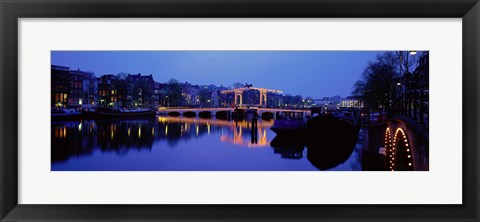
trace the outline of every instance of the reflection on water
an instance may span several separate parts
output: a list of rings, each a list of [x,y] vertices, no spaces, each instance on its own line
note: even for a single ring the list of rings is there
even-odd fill
[[[347,155],[344,159],[333,165],[329,163],[328,167],[319,167],[316,159],[311,156],[321,149],[317,147],[311,148],[305,145],[305,139],[287,138],[278,137],[270,129],[274,121],[259,120],[255,123],[248,120],[242,121],[231,121],[212,119],[173,117],[161,117],[154,119],[119,120],[104,120],[100,121],[86,120],[79,122],[64,122],[52,123],[51,128],[52,150],[51,154],[52,164],[52,170],[187,170],[191,171],[200,170],[280,170],[284,171],[295,170],[361,170],[358,152],[353,152],[353,147],[348,151],[342,152],[342,158]],[[335,159],[335,155],[331,153],[320,152],[324,162],[330,162],[329,157]],[[335,148],[336,144],[327,144]]]

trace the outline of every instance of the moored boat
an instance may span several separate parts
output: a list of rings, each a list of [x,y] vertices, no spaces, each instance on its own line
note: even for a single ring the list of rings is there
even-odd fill
[[[153,110],[145,109],[127,110],[108,108],[98,108],[95,113],[95,118],[100,119],[122,118],[154,118],[157,111]]]
[[[76,121],[81,119],[81,112],[79,112],[73,109],[69,109],[61,110],[52,109],[51,112],[51,120],[52,122],[65,121]]]
[[[278,135],[299,135],[304,131],[306,124],[304,120],[302,119],[283,119],[279,120],[275,120],[273,125],[270,129]]]

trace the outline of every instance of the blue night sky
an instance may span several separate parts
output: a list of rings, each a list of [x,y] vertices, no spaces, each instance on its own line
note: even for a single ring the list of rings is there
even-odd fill
[[[152,74],[155,81],[164,83],[173,78],[181,82],[204,85],[214,84],[218,86],[232,86],[234,82],[249,83],[256,87],[283,90],[284,94],[309,96],[315,99],[334,95],[346,96],[350,95],[354,83],[358,80],[369,61],[373,61],[380,52],[376,51],[51,51],[51,65],[58,65],[67,66],[71,68],[94,72],[97,77],[106,74],[128,73],[133,74],[141,73],[143,75]]]

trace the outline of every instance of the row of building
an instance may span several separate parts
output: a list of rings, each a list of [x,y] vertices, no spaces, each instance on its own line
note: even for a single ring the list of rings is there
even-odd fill
[[[160,106],[167,107],[234,107],[234,94],[223,94],[220,92],[229,88],[224,86],[208,85],[197,85],[186,82],[182,83],[171,81],[167,83],[160,83],[155,81],[152,75],[130,74],[106,74],[96,78],[95,73],[78,70],[73,70],[69,67],[56,65],[51,65],[51,103],[52,107],[61,108],[71,108],[112,107],[129,108],[140,107],[155,108]],[[270,93],[268,95],[267,107],[274,108],[301,108],[320,107],[332,110],[347,107],[363,108],[363,102],[357,98],[352,97],[342,98],[338,96],[332,97],[325,97],[321,99],[303,98],[299,96],[282,95]],[[253,91],[245,91],[243,97],[244,104],[259,104],[259,91],[251,90]]]

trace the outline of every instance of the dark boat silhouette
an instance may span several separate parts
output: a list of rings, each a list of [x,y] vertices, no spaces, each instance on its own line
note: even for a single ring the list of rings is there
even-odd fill
[[[325,170],[333,168],[346,161],[352,153],[356,144],[359,130],[359,126],[354,125],[350,123],[331,116],[317,116],[312,118],[308,121],[304,135],[307,149],[307,159],[316,167],[321,170]]]
[[[153,110],[144,109],[132,110],[126,110],[107,108],[98,108],[95,113],[95,118],[98,119],[122,119],[143,118],[154,118],[156,112]]]
[[[52,109],[51,112],[51,120],[52,122],[63,121],[79,121],[81,118],[82,117],[81,112],[71,109],[62,110],[58,110]]]

